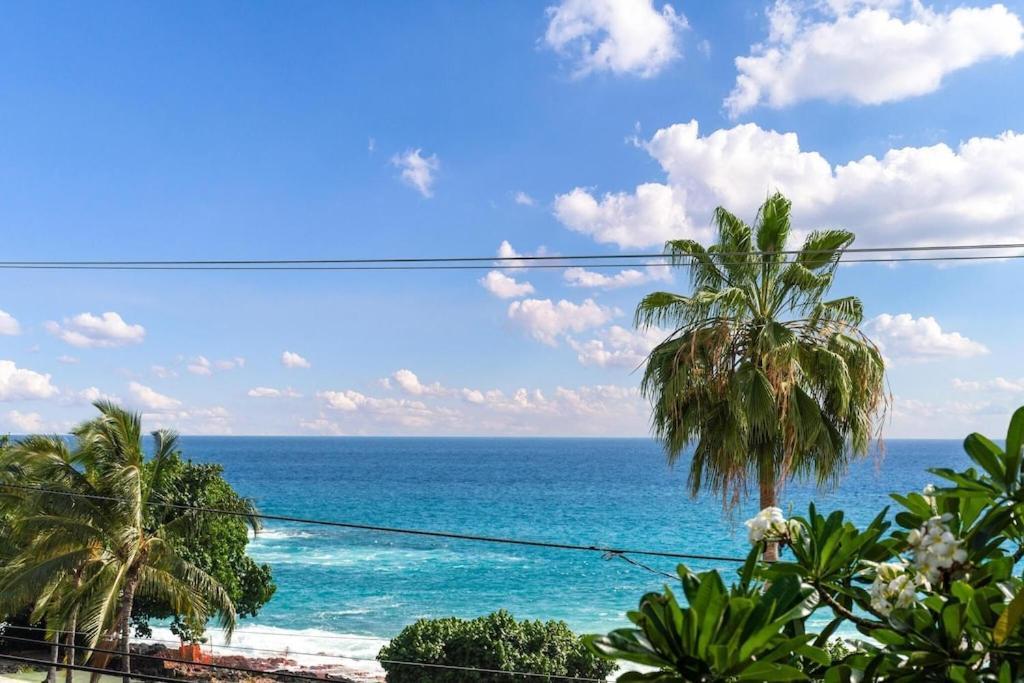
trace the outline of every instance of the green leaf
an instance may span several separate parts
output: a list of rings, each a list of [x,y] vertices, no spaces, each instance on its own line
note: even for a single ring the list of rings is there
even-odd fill
[[[1010,635],[1018,626],[1024,616],[1024,587],[1017,592],[1013,599],[1006,607],[1000,616],[993,631],[993,638],[996,643],[1001,645],[1006,642]]]
[[[1024,445],[1024,407],[1020,407],[1014,413],[1011,419],[1006,438],[1006,485],[1010,487],[1019,480],[1022,452]]]

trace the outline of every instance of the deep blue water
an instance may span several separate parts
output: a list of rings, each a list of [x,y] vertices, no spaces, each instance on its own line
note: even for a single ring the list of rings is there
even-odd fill
[[[710,496],[691,500],[685,486],[687,461],[669,469],[656,443],[642,439],[330,438],[183,437],[183,453],[194,460],[221,464],[229,481],[267,513],[531,539],[743,556],[748,550],[742,521],[756,510],[753,502],[729,520],[723,516],[721,501]],[[279,592],[248,628],[310,629],[387,638],[419,617],[448,615],[475,616],[505,607],[521,618],[564,619],[577,631],[589,632],[625,625],[623,612],[634,607],[643,592],[660,588],[662,579],[618,560],[604,560],[599,554],[502,546],[274,523],[249,546],[254,557],[273,566]],[[885,456],[856,463],[836,493],[792,483],[784,492],[784,507],[803,511],[812,498],[822,510],[842,507],[853,520],[866,521],[889,502],[888,492],[919,490],[933,478],[925,472],[927,467],[967,465],[958,441],[899,440],[887,442]],[[645,558],[645,563],[673,572],[672,560]],[[693,561],[693,568],[717,566],[732,572],[733,565]]]

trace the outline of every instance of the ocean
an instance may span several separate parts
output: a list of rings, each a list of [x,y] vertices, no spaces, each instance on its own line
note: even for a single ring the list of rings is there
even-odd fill
[[[728,518],[719,499],[706,494],[694,501],[686,491],[687,459],[669,468],[658,445],[650,439],[507,438],[190,437],[181,438],[183,454],[194,461],[220,463],[228,482],[269,514],[590,545],[600,545],[743,557],[749,549],[742,521],[757,511],[753,501]],[[616,559],[605,559],[598,553],[539,549],[271,522],[248,546],[253,557],[271,565],[279,590],[258,616],[244,621],[231,643],[268,652],[321,653],[345,657],[351,665],[367,667],[382,643],[418,618],[448,616],[473,617],[504,608],[519,618],[565,620],[576,632],[601,632],[628,625],[624,615],[646,591],[659,590],[667,579]],[[959,441],[895,440],[886,442],[883,455],[856,462],[837,490],[828,492],[793,482],[783,492],[784,510],[801,514],[812,499],[822,511],[841,507],[853,521],[866,522],[891,501],[888,493],[918,490],[936,479],[925,471],[930,467],[965,467],[968,462]],[[695,560],[687,564],[697,570],[717,568],[731,574],[736,564]],[[656,570],[674,573],[675,561],[662,558],[639,558]]]

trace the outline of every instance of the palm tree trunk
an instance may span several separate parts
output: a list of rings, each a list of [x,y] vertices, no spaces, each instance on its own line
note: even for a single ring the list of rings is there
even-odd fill
[[[122,675],[122,683],[131,683],[130,643],[129,638],[130,625],[135,593],[139,578],[137,569],[133,569],[129,573],[125,583],[124,591],[122,595],[120,611],[120,622],[119,626],[123,677]]]
[[[78,607],[75,607],[69,620],[68,629],[65,640],[65,656],[64,658],[66,667],[65,672],[65,683],[73,683],[74,672],[72,668],[76,662],[75,650],[77,625]]]
[[[777,482],[774,471],[764,463],[760,463],[758,472],[760,501],[760,510],[770,507],[777,507]],[[777,542],[768,542],[765,547],[763,559],[768,562],[773,562],[778,560],[779,554],[779,547]]]
[[[51,637],[51,665],[48,669],[46,679],[46,683],[57,683],[57,664],[59,660],[59,655],[60,631],[54,631]]]

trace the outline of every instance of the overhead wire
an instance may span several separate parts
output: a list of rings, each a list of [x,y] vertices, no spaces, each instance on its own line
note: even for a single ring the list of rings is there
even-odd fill
[[[464,541],[561,550],[593,552],[616,555],[635,555],[719,562],[746,562],[745,558],[715,555],[644,549],[617,548],[599,545],[585,545],[451,532],[386,526],[262,513],[256,513],[180,504],[158,501],[149,501],[148,505],[211,514],[216,514],[244,518],[341,528],[373,532],[439,538]],[[59,490],[21,484],[0,483],[0,487],[10,489],[87,499],[102,500],[125,503],[130,501],[117,497]]]
[[[274,265],[403,263],[499,262],[660,258],[671,258],[671,253],[648,253],[556,255],[552,254],[496,256],[440,257],[404,257],[313,259],[250,259],[112,260],[12,260],[0,261],[0,266],[61,265]],[[970,244],[926,245],[903,245],[879,247],[849,247],[841,250],[842,253],[870,253],[1014,249],[1024,249],[1024,243],[974,243]],[[834,253],[836,249],[784,249],[760,251],[757,255],[761,256]],[[716,257],[750,256],[749,252],[721,251],[712,253]]]
[[[394,665],[482,673],[512,677],[541,678],[549,680],[572,681],[583,683],[606,683],[606,679],[500,669],[443,664],[384,658],[384,659],[357,657],[324,653],[316,653],[225,645],[214,645],[217,647],[242,651],[272,653],[286,657],[292,655],[365,662],[375,662]],[[132,653],[131,658],[159,659],[173,663],[224,669],[256,674],[285,676],[307,680],[325,680],[297,672],[274,672],[242,667],[234,667],[226,665],[214,665],[142,654]],[[49,647],[56,645],[65,648],[69,646],[42,640],[22,639],[0,635],[0,639],[21,640]],[[146,677],[131,672],[130,677],[148,680],[167,680],[179,683],[181,679],[165,678],[150,675]],[[82,670],[121,676],[125,672],[114,669],[98,669],[87,667]],[[73,650],[89,650],[120,655],[117,651],[74,645]],[[44,660],[31,660],[36,664],[47,667],[54,666],[52,662]],[[69,666],[57,662],[56,668],[75,668],[80,665]],[[0,658],[16,658],[8,655],[0,654]],[[174,642],[172,641],[153,641],[157,642]]]
[[[407,264],[363,265],[187,265],[77,264],[0,264],[0,270],[125,271],[206,271],[217,272],[280,271],[284,272],[389,271],[411,271],[488,270],[499,269],[512,271],[581,268],[581,263],[571,263],[568,259],[560,257],[561,263],[530,263],[505,265],[501,264],[483,265],[472,264],[414,265]],[[999,260],[1012,261],[1023,259],[1024,254],[1012,254],[994,255],[984,255],[907,257],[841,258],[836,259],[838,264],[877,263],[948,262],[995,261]],[[585,264],[590,269],[605,269],[631,267],[658,268],[679,267],[679,262],[626,262],[620,261],[612,263],[597,263]],[[729,265],[741,262],[722,260],[715,255],[716,265]],[[690,259],[686,256],[677,258]]]

